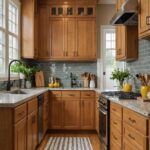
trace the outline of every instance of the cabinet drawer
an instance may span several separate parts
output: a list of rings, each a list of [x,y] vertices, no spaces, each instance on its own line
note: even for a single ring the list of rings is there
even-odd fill
[[[61,97],[62,94],[61,91],[51,91],[50,94],[51,97]]]
[[[136,145],[133,145],[128,141],[125,139],[123,141],[123,150],[143,150],[141,148],[137,147],[134,146]]]
[[[80,98],[80,91],[62,91],[62,97],[69,98]]]
[[[111,140],[110,138],[110,140],[115,142],[115,143],[121,147],[122,143],[122,137],[120,133],[116,130],[113,128],[111,128],[110,135]]]
[[[25,117],[27,113],[27,107],[26,103],[24,104],[23,104],[19,106],[14,109],[14,122],[16,123]]]
[[[110,150],[121,150],[121,146],[115,143],[115,141],[111,140],[110,143]]]
[[[124,128],[123,126],[124,130],[123,128],[124,132],[124,138],[129,141],[130,141],[130,143],[134,145],[136,147],[140,149],[145,150],[147,149],[148,139],[146,136],[144,136],[140,133],[128,125],[128,124],[125,123],[123,124]],[[142,129],[142,126],[141,127]]]
[[[31,100],[28,102],[28,114],[30,114],[38,109],[38,105],[37,98],[35,98]]]
[[[111,102],[110,105],[110,112],[112,115],[116,115],[117,117],[122,118],[122,107],[119,105]]]
[[[81,99],[90,98],[94,98],[95,96],[95,92],[93,91],[81,91]]]
[[[122,123],[121,119],[112,114],[110,114],[110,125],[114,128],[121,134],[122,132]]]
[[[146,136],[147,135],[148,135],[147,131],[148,133],[147,127],[148,129],[148,119],[132,111],[128,109],[124,108],[123,111],[123,121],[128,124],[130,125],[141,133]]]

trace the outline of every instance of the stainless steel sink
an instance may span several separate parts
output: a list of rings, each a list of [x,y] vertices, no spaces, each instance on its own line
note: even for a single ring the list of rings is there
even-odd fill
[[[19,89],[11,92],[9,93],[13,94],[27,94],[27,93]]]

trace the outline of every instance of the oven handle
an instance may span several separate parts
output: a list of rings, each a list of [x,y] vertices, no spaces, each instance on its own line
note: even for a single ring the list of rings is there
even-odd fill
[[[106,111],[103,109],[99,107],[98,108],[100,112],[101,112],[105,115],[107,115],[107,111]]]

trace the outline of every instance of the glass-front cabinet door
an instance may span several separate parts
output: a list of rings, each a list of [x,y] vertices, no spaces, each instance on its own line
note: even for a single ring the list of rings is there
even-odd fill
[[[52,6],[50,9],[50,16],[53,17],[63,17],[65,12],[65,8],[62,6]]]
[[[96,8],[93,6],[78,6],[77,9],[77,16],[80,17],[95,17],[96,15]]]
[[[66,6],[65,9],[65,16],[68,17],[75,17],[76,13],[75,12],[75,7],[73,6]]]

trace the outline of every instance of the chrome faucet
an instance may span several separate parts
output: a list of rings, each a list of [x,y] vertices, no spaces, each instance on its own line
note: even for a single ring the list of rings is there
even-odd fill
[[[19,60],[13,60],[9,63],[8,70],[8,76],[7,87],[7,91],[10,91],[11,87],[10,78],[10,69],[11,65],[13,62],[17,62],[21,63],[21,61]]]

